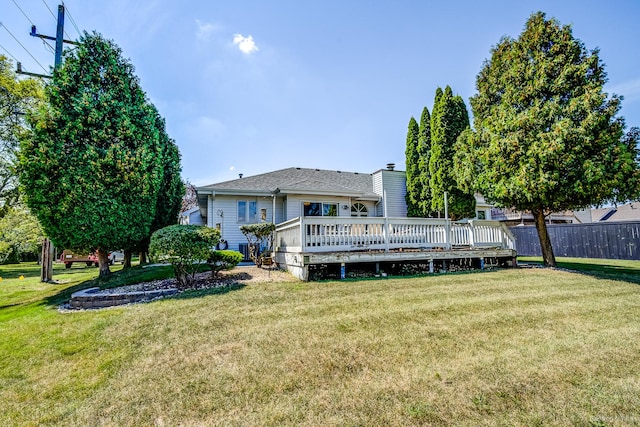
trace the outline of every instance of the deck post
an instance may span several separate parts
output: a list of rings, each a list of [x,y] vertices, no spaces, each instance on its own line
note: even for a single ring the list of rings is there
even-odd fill
[[[434,273],[434,265],[433,260],[431,257],[429,260],[429,273]]]
[[[304,229],[304,225],[303,216],[299,216],[300,239],[301,245],[301,249],[304,253],[304,251],[306,247],[306,230]]]
[[[474,236],[474,227],[473,220],[470,220],[469,223],[468,231],[469,233],[469,244],[472,249],[475,245]]]
[[[445,218],[445,246],[446,250],[451,250],[452,234],[452,230],[451,221],[449,218]]]
[[[385,242],[385,252],[388,253],[390,249],[389,248],[389,226],[388,217],[385,216],[384,219],[383,230],[383,234]]]

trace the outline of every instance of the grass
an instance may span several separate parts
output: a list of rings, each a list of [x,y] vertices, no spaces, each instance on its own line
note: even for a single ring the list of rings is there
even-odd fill
[[[88,286],[94,270],[56,272],[55,277],[69,282],[48,286],[29,279],[8,278],[0,283],[0,425],[402,425],[640,425],[640,339],[640,288],[636,282],[548,269],[525,269],[346,282],[252,284],[223,293],[201,292],[150,303],[95,311],[59,313],[54,305],[68,289]],[[621,267],[640,275],[640,262]],[[0,276],[10,276],[1,265]]]
[[[628,281],[634,283],[640,284],[640,261],[632,260],[598,259],[561,257],[556,259],[558,268],[570,269],[601,278],[616,280]],[[541,257],[518,257],[519,262],[543,264]]]

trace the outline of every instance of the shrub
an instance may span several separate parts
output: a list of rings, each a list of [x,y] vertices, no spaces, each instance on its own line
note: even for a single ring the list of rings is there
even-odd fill
[[[250,224],[241,226],[240,229],[247,239],[249,244],[250,256],[257,266],[261,267],[265,259],[266,258],[272,256],[273,236],[275,229],[275,224],[271,223],[258,223],[256,224]]]
[[[237,266],[242,260],[243,256],[240,252],[229,250],[215,250],[211,251],[207,262],[211,268],[212,276],[217,276],[220,271],[225,270],[230,270]]]
[[[199,264],[207,261],[213,249],[220,239],[220,233],[217,229],[204,226],[190,225],[172,225],[153,232],[149,248],[151,256],[155,259],[166,261],[173,265],[179,289],[189,288],[199,268]]]

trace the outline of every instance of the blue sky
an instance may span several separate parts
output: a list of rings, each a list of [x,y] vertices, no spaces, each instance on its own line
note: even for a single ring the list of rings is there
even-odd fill
[[[625,96],[621,112],[629,126],[640,126],[640,2],[634,0],[588,1],[459,1],[455,2],[334,0],[316,1],[182,1],[68,0],[65,30],[70,38],[78,39],[78,30],[96,31],[116,42],[134,65],[144,91],[166,119],[168,134],[175,139],[182,153],[183,176],[198,186],[293,166],[349,171],[372,172],[392,162],[403,170],[406,132],[410,116],[419,117],[424,105],[431,109],[436,88],[448,85],[467,102],[475,92],[475,78],[490,51],[503,35],[518,37],[531,13],[540,10],[573,28],[574,36],[582,40],[588,49],[599,47],[610,79],[605,91]],[[54,35],[57,2],[49,0],[0,0],[0,53],[7,55],[7,51],[30,72],[44,72],[29,53],[47,70],[53,65],[53,53],[40,40],[28,35],[32,21],[40,33]]]

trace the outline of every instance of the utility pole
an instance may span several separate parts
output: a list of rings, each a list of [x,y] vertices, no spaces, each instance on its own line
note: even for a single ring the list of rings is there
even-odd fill
[[[58,7],[58,12],[56,37],[54,37],[38,34],[35,25],[32,25],[30,35],[32,36],[55,41],[55,56],[54,69],[58,68],[62,62],[63,43],[78,45],[78,43],[70,40],[63,39],[64,31],[64,16],[65,12],[64,5],[60,4]],[[45,238],[43,242],[41,258],[41,282],[52,282],[53,269],[54,247],[49,239]],[[51,78],[52,76],[30,73],[23,71],[20,61],[17,64],[17,73],[46,78]]]
[[[56,37],[49,36],[37,33],[37,29],[35,25],[32,25],[30,35],[34,37],[55,41],[55,56],[54,69],[57,69],[61,65],[62,61],[63,44],[65,43],[74,45],[78,45],[79,43],[69,40],[63,38],[64,32],[64,18],[65,12],[64,5],[62,4],[58,6],[58,12]],[[17,62],[17,73],[32,76],[46,78],[51,78],[51,76],[23,71],[21,63]]]

